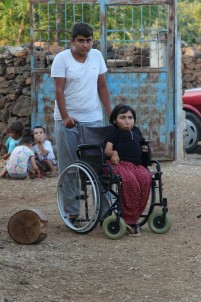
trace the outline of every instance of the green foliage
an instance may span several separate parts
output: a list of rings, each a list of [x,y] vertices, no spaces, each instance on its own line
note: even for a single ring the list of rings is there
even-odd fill
[[[187,1],[180,1],[178,4],[178,30],[181,35],[181,39],[187,43],[187,45],[191,46],[194,44],[201,44],[201,17],[200,19],[201,13],[201,1],[197,0],[198,1],[189,1],[185,0]]]
[[[29,6],[29,0],[11,0],[13,1],[7,0],[2,1],[4,2],[0,2],[0,37],[1,37],[0,41],[0,45],[18,45],[30,41],[29,33],[30,29]]]
[[[6,9],[10,8],[11,6],[11,0],[2,0],[2,3],[4,3]]]
[[[150,31],[154,32],[156,30],[162,31],[167,29],[168,10],[168,6],[158,6],[154,5],[150,6],[146,5],[142,6],[136,6],[123,5],[119,6],[114,6],[108,7],[107,12],[107,27],[108,33],[107,40],[129,40],[138,43],[139,41],[150,40]]]

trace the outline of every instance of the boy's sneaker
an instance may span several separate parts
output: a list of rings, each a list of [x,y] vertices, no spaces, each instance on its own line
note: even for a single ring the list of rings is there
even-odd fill
[[[134,224],[132,225],[133,233],[130,235],[133,237],[139,237],[141,235],[140,232],[139,225],[138,224]]]

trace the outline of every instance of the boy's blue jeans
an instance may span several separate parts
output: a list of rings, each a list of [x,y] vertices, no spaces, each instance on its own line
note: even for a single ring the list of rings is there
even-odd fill
[[[79,135],[77,126],[70,128],[66,128],[63,123],[63,121],[55,121],[55,129],[57,148],[57,153],[59,173],[60,175],[66,167],[73,161],[78,159],[76,154],[76,150],[79,143]],[[64,209],[66,205],[67,215],[79,215],[79,203],[75,200],[71,199],[68,188],[68,179],[64,180],[66,184],[63,186],[64,190],[63,192],[64,200]],[[91,127],[102,127],[102,121],[97,121],[90,123],[80,123],[80,124]],[[103,213],[105,213],[109,206],[106,198],[102,198],[104,199],[104,206]],[[68,198],[65,202],[65,196],[68,196]]]

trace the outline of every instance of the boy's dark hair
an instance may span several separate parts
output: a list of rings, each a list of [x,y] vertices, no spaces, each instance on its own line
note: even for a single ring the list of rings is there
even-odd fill
[[[46,133],[46,131],[44,127],[39,125],[40,126],[35,126],[33,129],[34,132],[34,129],[41,129],[39,128],[43,129],[44,133]]]
[[[22,137],[20,141],[21,146],[23,144],[30,144],[34,142],[33,132],[32,132],[31,128],[25,128],[23,132]]]
[[[115,124],[118,115],[121,114],[123,114],[129,111],[131,111],[132,114],[134,118],[134,119],[136,123],[136,113],[134,109],[127,105],[121,104],[119,104],[115,106],[111,113],[109,120],[109,122],[115,126],[116,127],[117,127],[116,122]]]
[[[91,37],[89,36],[93,37],[93,29],[89,24],[85,23],[77,23],[73,25],[72,30],[72,38],[75,39],[78,35],[82,36],[86,38]]]
[[[9,126],[8,131],[9,132],[11,132],[15,134],[19,135],[19,137],[21,136],[24,128],[22,123],[17,121],[18,122],[14,122]]]

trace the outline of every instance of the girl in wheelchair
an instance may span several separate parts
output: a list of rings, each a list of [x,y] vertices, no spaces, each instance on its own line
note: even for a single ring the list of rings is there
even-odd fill
[[[110,165],[114,173],[120,175],[122,179],[122,216],[128,226],[127,229],[132,236],[140,236],[140,232],[138,222],[140,216],[143,212],[146,206],[149,196],[152,178],[151,173],[142,164],[142,152],[147,152],[148,148],[139,128],[135,126],[136,118],[136,113],[131,107],[123,104],[118,104],[113,110],[110,116],[110,123],[114,125],[114,131],[106,140],[105,154],[108,159],[106,163]]]

